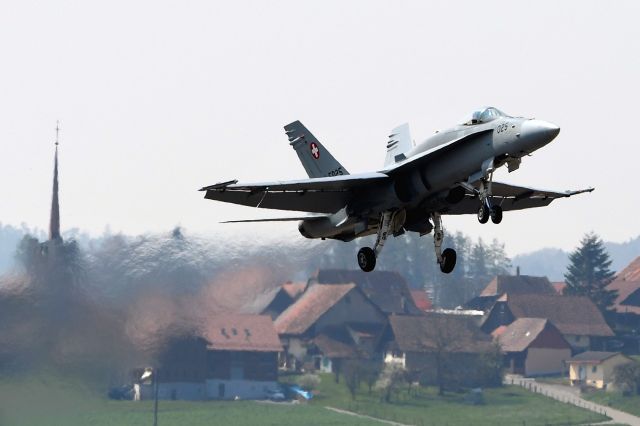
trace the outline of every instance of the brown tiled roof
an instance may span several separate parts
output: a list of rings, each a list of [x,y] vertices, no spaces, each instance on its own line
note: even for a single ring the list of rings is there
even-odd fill
[[[505,293],[512,294],[557,294],[554,288],[546,277],[539,277],[524,275],[508,276],[510,275],[497,275],[485,288],[479,296],[497,296]]]
[[[283,290],[294,300],[301,294],[305,291],[306,283],[298,283],[290,282],[291,281],[284,283],[282,286],[282,290]]]
[[[458,352],[473,353],[487,351],[492,345],[491,338],[483,333],[473,319],[465,316],[429,313],[423,316],[407,316],[393,315],[389,317],[390,326],[395,344],[400,351],[411,352],[431,352],[440,348],[448,352]]]
[[[428,296],[426,292],[422,290],[411,290],[410,292],[416,307],[422,311],[427,311],[432,309],[432,303]]]
[[[326,334],[321,334],[314,338],[313,342],[320,351],[326,356],[332,358],[357,358],[359,354],[353,343],[350,344],[331,337]]]
[[[502,326],[498,336],[497,329],[491,334],[497,337],[504,352],[521,352],[528,348],[541,334],[547,328],[552,328],[555,332],[560,345],[565,345],[569,348],[569,344],[559,335],[559,331],[547,319],[539,318],[519,318],[506,327]]]
[[[206,320],[203,327],[202,335],[208,342],[208,348],[214,350],[277,352],[283,350],[271,318],[267,315],[220,314]]]
[[[620,354],[620,352],[615,352],[593,351],[587,351],[576,355],[567,361],[574,363],[581,363],[598,364],[616,355]]]
[[[614,280],[609,284],[608,289],[618,291],[618,295],[614,303],[614,307],[617,312],[630,312],[640,315],[640,306],[631,305],[625,303],[627,298],[640,289],[640,257],[638,257],[619,273]]]
[[[545,318],[551,321],[562,334],[598,336],[613,336],[614,334],[605,321],[602,315],[594,303],[586,297],[582,296],[533,295],[528,294],[509,294],[506,302],[511,312],[515,318]]]
[[[311,280],[322,284],[339,283],[355,283],[364,294],[382,311],[387,314],[393,313],[400,314],[421,314],[422,312],[415,305],[407,284],[404,278],[398,272],[384,271],[379,271],[365,272],[357,270],[340,270],[324,269],[318,271],[315,277]]]
[[[348,284],[313,284],[302,294],[298,300],[281,313],[275,321],[275,325],[276,329],[279,334],[303,334],[325,313],[347,294],[355,288],[355,284],[352,283]]]

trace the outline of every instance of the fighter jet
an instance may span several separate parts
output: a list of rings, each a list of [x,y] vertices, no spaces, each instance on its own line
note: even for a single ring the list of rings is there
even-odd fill
[[[308,216],[268,219],[226,221],[223,223],[299,220],[298,230],[304,237],[348,241],[367,235],[377,234],[374,247],[361,247],[357,255],[357,263],[364,272],[372,271],[389,235],[396,237],[406,232],[415,232],[422,236],[433,232],[436,258],[442,273],[450,273],[456,265],[456,252],[452,248],[442,249],[444,238],[442,215],[476,214],[480,223],[492,222],[499,225],[505,211],[547,206],[555,199],[593,191],[593,188],[574,191],[556,192],[511,185],[492,181],[495,170],[505,165],[510,173],[520,168],[522,159],[551,142],[559,134],[560,128],[552,123],[536,119],[510,116],[493,107],[485,107],[474,112],[460,124],[436,133],[415,146],[407,123],[393,129],[388,137],[384,167],[373,173],[350,174],[300,121],[296,121],[283,127],[310,179],[241,184],[234,180],[200,188],[208,199],[261,208],[307,212]]]

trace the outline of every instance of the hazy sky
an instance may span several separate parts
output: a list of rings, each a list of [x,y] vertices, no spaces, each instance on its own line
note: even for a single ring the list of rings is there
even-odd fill
[[[167,230],[178,224],[193,232],[249,232],[261,238],[301,238],[294,223],[247,225],[218,225],[219,220],[284,215],[277,212],[226,205],[202,199],[199,187],[232,178],[248,181],[301,178],[306,176],[281,127],[299,118],[352,173],[381,169],[389,129],[408,121],[417,142],[454,123],[480,105],[493,105],[511,114],[540,118],[558,124],[562,130],[557,140],[523,161],[521,169],[511,174],[500,172],[498,180],[548,189],[564,190],[596,186],[594,193],[555,202],[548,208],[506,214],[502,225],[480,225],[474,216],[445,219],[445,229],[504,241],[511,255],[549,246],[571,249],[585,232],[595,229],[605,240],[622,241],[640,234],[638,180],[640,141],[637,135],[640,91],[640,1],[434,2],[315,1],[311,2],[21,1],[0,2],[0,222],[45,228],[48,224],[55,121],[61,120],[61,211],[63,228],[77,227],[99,235],[108,223],[112,230],[133,233]]]

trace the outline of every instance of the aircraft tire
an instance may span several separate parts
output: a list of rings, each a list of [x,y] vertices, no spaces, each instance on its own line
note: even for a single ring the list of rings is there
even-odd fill
[[[484,224],[488,222],[490,216],[490,212],[486,205],[482,202],[478,210],[477,215],[478,221],[482,224]]]
[[[448,274],[452,272],[455,267],[457,258],[457,254],[455,250],[450,248],[446,248],[442,253],[442,261],[440,265],[441,272]]]
[[[490,214],[492,222],[495,224],[497,224],[501,223],[503,216],[503,211],[502,207],[498,206],[494,206],[491,210]]]
[[[375,253],[373,249],[369,247],[362,247],[359,251],[357,255],[357,260],[360,267],[364,272],[368,272],[372,271],[375,267],[376,263],[376,257]]]

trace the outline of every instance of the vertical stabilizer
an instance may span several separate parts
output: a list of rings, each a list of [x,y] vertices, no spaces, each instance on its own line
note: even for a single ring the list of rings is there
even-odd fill
[[[285,126],[285,130],[291,145],[295,150],[302,164],[310,178],[315,178],[331,176],[348,175],[349,173],[313,135],[300,121],[296,121]]]
[[[406,123],[397,127],[392,130],[387,143],[387,152],[384,165],[386,166],[395,164],[395,163],[406,159],[406,153],[414,147],[414,145],[411,139],[409,124]]]

